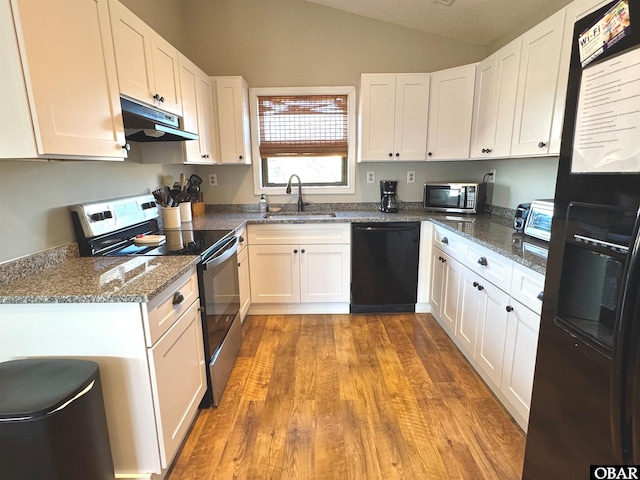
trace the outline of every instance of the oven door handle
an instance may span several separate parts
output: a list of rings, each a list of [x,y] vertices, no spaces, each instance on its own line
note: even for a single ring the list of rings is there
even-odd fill
[[[205,270],[209,267],[215,267],[223,263],[236,253],[239,245],[239,240],[237,236],[235,236],[230,239],[213,255],[205,260],[203,260],[202,265]]]

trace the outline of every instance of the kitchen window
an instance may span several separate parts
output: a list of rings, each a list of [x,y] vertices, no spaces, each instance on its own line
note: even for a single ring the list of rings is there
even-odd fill
[[[252,143],[254,163],[254,184],[256,193],[284,194],[284,189],[291,174],[297,174],[306,190],[315,193],[354,193],[353,179],[355,168],[355,87],[307,87],[302,88],[256,88],[250,90],[251,102]]]

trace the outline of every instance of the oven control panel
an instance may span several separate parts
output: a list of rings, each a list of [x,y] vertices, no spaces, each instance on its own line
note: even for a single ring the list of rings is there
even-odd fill
[[[149,220],[159,217],[159,211],[153,196],[149,194],[114,199],[75,205],[70,207],[71,212],[76,212],[82,226],[85,237],[89,238],[105,234]]]

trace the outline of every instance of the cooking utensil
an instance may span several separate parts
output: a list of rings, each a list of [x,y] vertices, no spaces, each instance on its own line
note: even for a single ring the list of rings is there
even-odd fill
[[[202,184],[203,180],[202,178],[195,174],[192,174],[189,179],[190,184],[193,185],[198,186],[198,187]]]
[[[163,184],[164,186],[169,188],[170,191],[173,188],[175,181],[174,177],[170,175],[164,175],[162,178]]]
[[[157,203],[162,207],[166,207],[167,205],[167,196],[166,191],[162,188],[158,188],[151,193],[154,197]]]

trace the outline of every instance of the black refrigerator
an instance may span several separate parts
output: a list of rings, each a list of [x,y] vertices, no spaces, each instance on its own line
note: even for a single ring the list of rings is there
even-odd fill
[[[616,0],[577,22],[575,26],[547,269],[523,473],[525,480],[558,479],[590,479],[595,465],[640,465],[640,245],[638,217],[640,202],[640,37],[640,0]]]

